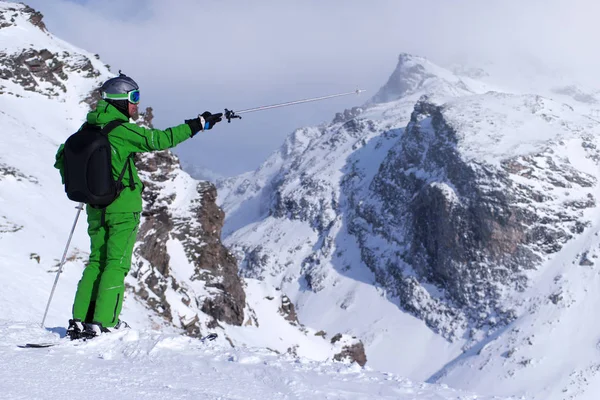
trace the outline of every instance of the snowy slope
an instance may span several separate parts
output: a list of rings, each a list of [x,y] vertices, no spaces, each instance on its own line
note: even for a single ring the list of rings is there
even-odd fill
[[[73,66],[86,57],[100,76],[93,78],[86,77],[87,72],[70,71],[68,75],[68,90],[47,97],[47,89],[55,86],[38,80],[38,90],[30,91],[8,78],[0,81],[3,93],[0,97],[0,124],[3,132],[0,153],[0,224],[0,278],[5,284],[0,294],[2,317],[14,320],[41,320],[45,304],[41,299],[49,293],[54,277],[46,271],[54,269],[60,258],[75,216],[75,204],[65,200],[64,193],[56,170],[52,167],[56,150],[69,134],[77,129],[89,106],[81,102],[110,74],[105,66],[92,55],[68,44],[32,25],[25,14],[6,10],[19,5],[1,2],[0,9],[6,15],[16,14],[15,23],[0,30],[0,47],[4,56],[22,53],[24,46],[39,51],[46,49],[59,55],[65,63]],[[81,272],[81,261],[76,255],[86,251],[89,245],[85,233],[85,224],[81,220],[71,247],[73,262],[67,263],[55,300],[53,310],[69,310],[72,292]],[[65,314],[50,312],[49,321],[54,324],[64,323]],[[33,302],[24,301],[28,298],[37,299]]]
[[[600,275],[597,269],[600,246],[598,234],[600,227],[600,210],[594,208],[588,217],[593,222],[582,235],[568,244],[559,255],[546,263],[540,270],[535,285],[514,299],[520,310],[520,317],[498,333],[486,339],[464,354],[449,362],[447,366],[430,378],[432,382],[442,382],[473,390],[484,389],[484,393],[522,395],[537,399],[598,399],[600,386],[598,355],[600,338],[596,323],[598,306],[600,299],[597,288],[600,283]]]
[[[45,399],[72,396],[74,388],[102,397],[131,398],[366,398],[474,399],[478,397],[437,385],[416,384],[394,375],[361,368],[355,364],[332,362],[333,356],[355,342],[348,335],[332,343],[336,330],[320,333],[315,328],[295,323],[281,290],[263,281],[248,279],[244,284],[246,295],[245,319],[242,326],[217,326],[218,340],[207,344],[182,335],[181,327],[171,325],[128,291],[122,316],[135,328],[80,345],[69,343],[47,350],[18,349],[17,344],[53,340],[64,335],[74,292],[87,258],[89,244],[85,229],[85,214],[81,215],[44,329],[39,326],[66,241],[76,213],[75,204],[66,200],[57,172],[52,166],[56,149],[79,125],[87,111],[90,92],[112,75],[96,56],[61,41],[45,30],[34,11],[15,3],[0,2],[0,74],[0,126],[3,133],[0,151],[0,279],[3,283],[0,292],[0,363],[5,366],[0,378],[0,397]],[[160,196],[169,197],[169,191],[177,194],[172,207],[177,218],[189,218],[187,204],[197,200],[197,183],[186,174],[178,171],[159,187]],[[173,279],[200,297],[208,290],[201,281],[190,279],[194,269],[185,253],[182,240],[169,239],[167,243]],[[166,293],[173,315],[183,321],[197,312],[184,304],[181,292],[174,289]],[[132,288],[139,283],[129,276],[128,283]],[[136,259],[145,268],[144,260]]]
[[[300,321],[309,326],[318,326],[327,331],[337,330],[358,336],[366,343],[369,362],[381,369],[407,374],[416,379],[424,379],[461,351],[461,342],[450,343],[430,330],[425,324],[406,313],[398,312],[398,307],[386,299],[385,291],[374,285],[375,276],[360,264],[360,251],[354,235],[348,233],[344,216],[346,211],[341,187],[343,180],[351,178],[350,169],[360,170],[357,179],[367,187],[389,150],[410,119],[414,104],[423,95],[434,91],[439,98],[470,95],[489,88],[482,84],[468,84],[447,71],[438,76],[441,69],[424,59],[402,54],[398,66],[390,80],[366,106],[338,115],[331,125],[299,129],[290,135],[280,150],[276,152],[256,171],[225,182],[219,186],[219,200],[227,215],[224,231],[225,241],[243,261],[240,267],[246,277],[259,277],[284,290],[298,306]],[[410,85],[397,83],[408,69]],[[386,103],[374,102],[380,97],[396,100]],[[290,199],[288,204],[281,204],[285,198]],[[311,280],[307,289],[306,276]]]
[[[41,320],[60,259],[76,214],[75,204],[66,199],[57,169],[52,168],[57,147],[79,127],[89,108],[88,100],[92,91],[112,75],[96,56],[63,42],[32,22],[35,12],[18,4],[1,2],[0,56],[3,60],[0,102],[0,125],[5,133],[0,151],[0,245],[0,280],[12,283],[0,291],[1,317],[19,321]],[[193,305],[210,296],[218,289],[208,288],[205,280],[193,278],[195,269],[176,232],[172,232],[166,247],[171,283],[163,296],[152,298],[171,310],[166,318],[148,307],[147,303],[131,290],[139,287],[150,268],[164,268],[164,264],[153,266],[141,256],[135,258],[132,273],[126,278],[129,289],[122,317],[134,326],[175,330],[197,319],[205,331],[212,319]],[[270,348],[283,353],[292,348],[299,354],[312,354],[314,359],[324,360],[340,352],[343,346],[350,344],[346,339],[335,344],[314,335],[317,331],[291,324],[279,310],[282,299],[280,294],[249,282],[248,287],[256,290],[247,296],[253,307],[242,304],[246,312],[245,329],[232,329],[228,335],[228,325],[218,326],[222,333],[220,340],[238,345],[264,345],[271,334],[279,339],[270,343]],[[88,254],[89,240],[86,234],[85,211],[79,219],[64,269],[46,321],[47,326],[64,326],[69,319],[73,296]],[[159,180],[153,182],[159,200],[169,199],[172,204],[166,202],[158,205],[171,209],[174,221],[195,221],[189,204],[199,204],[198,183],[176,165],[171,173],[158,171]],[[185,303],[186,297],[197,300]],[[197,221],[195,229],[203,230]]]
[[[48,349],[20,349],[16,345],[24,341],[57,336],[24,324],[4,322],[0,324],[0,360],[11,367],[5,369],[0,380],[0,396],[5,399],[53,399],[73,396],[74,392],[92,394],[97,398],[131,399],[135,398],[154,399],[315,399],[480,400],[492,400],[492,397],[475,396],[443,386],[414,383],[393,375],[332,362],[321,363],[290,356],[280,356],[267,349],[235,349],[180,336],[128,330],[78,345],[71,343]]]
[[[401,55],[398,66],[387,83],[366,105],[338,114],[331,124],[296,130],[258,170],[221,183],[219,189],[220,203],[226,211],[225,240],[240,260],[243,276],[258,278],[280,288],[295,302],[301,323],[350,333],[363,339],[370,365],[417,379],[428,379],[487,394],[534,396],[541,399],[595,398],[597,336],[593,328],[580,333],[584,343],[565,345],[569,332],[589,324],[596,274],[593,266],[578,267],[570,280],[557,267],[574,269],[584,253],[594,263],[597,216],[599,123],[594,117],[595,101],[590,91],[567,85],[569,81],[538,76],[513,91],[522,81],[520,77],[510,83],[484,71],[446,70],[418,57]],[[464,249],[468,264],[447,269],[451,277],[444,276],[444,265],[414,263],[420,243],[406,221],[414,219],[419,203],[404,207],[424,192],[441,197],[439,208],[465,208],[468,219],[471,203],[488,198],[475,212],[514,215],[504,224],[491,220],[491,249]],[[470,242],[471,231],[464,231],[454,245]],[[433,225],[430,232],[448,228]],[[580,309],[560,304],[581,304]],[[422,198],[435,204],[437,197]],[[410,185],[426,189],[409,191]],[[470,187],[477,191],[464,193]]]

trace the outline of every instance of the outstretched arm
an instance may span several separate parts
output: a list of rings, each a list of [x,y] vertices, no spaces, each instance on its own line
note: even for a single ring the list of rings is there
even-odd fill
[[[197,118],[185,121],[185,123],[165,130],[149,129],[130,123],[125,123],[114,129],[124,140],[132,146],[130,152],[146,152],[158,150],[163,150],[174,147],[178,144],[189,138],[194,136],[199,131],[212,128],[217,122],[221,121],[222,114],[213,114],[206,112]]]
[[[130,123],[125,123],[111,131],[111,136],[118,136],[124,140],[131,147],[129,152],[146,152],[169,149],[189,138],[193,136],[191,128],[188,124],[183,124],[163,130],[153,129],[149,129]]]

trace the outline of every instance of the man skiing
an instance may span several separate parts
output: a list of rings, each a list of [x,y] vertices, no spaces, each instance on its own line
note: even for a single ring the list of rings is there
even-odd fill
[[[110,166],[112,170],[112,177],[120,186],[117,196],[111,203],[103,207],[87,205],[88,234],[91,241],[89,261],[78,284],[67,334],[71,339],[90,338],[124,325],[119,319],[123,301],[125,277],[129,271],[142,209],[142,184],[133,161],[133,154],[140,152],[148,152],[172,148],[203,130],[210,129],[223,118],[221,113],[213,114],[206,112],[196,118],[187,120],[182,124],[165,130],[147,129],[130,122],[130,118],[137,119],[140,96],[139,87],[133,79],[120,73],[118,77],[107,80],[100,89],[102,97],[95,109],[87,114],[86,123],[80,129],[80,134],[88,134],[82,131],[87,125],[107,129],[106,136],[110,145]],[[65,184],[65,143],[57,151],[55,167],[59,169]]]

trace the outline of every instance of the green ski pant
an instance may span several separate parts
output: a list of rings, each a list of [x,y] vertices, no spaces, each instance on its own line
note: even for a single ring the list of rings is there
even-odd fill
[[[91,241],[91,248],[89,262],[78,285],[73,306],[73,317],[82,321],[100,323],[104,327],[113,327],[117,324],[123,303],[125,277],[130,269],[132,255],[140,220],[140,213],[106,213],[103,219],[101,211],[88,208],[88,231]]]

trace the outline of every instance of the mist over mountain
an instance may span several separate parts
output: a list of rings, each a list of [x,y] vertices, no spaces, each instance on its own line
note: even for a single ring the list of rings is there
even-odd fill
[[[51,35],[40,13],[26,6],[0,1],[0,125],[5,133],[0,151],[0,338],[0,359],[14,367],[0,382],[0,391],[9,397],[64,396],[73,383],[65,373],[55,382],[44,376],[68,363],[74,368],[90,370],[93,377],[119,378],[105,367],[111,362],[121,370],[135,369],[118,393],[134,399],[145,385],[155,397],[244,398],[242,386],[255,398],[459,398],[594,399],[599,391],[596,316],[600,215],[597,203],[600,123],[597,119],[597,92],[574,84],[538,76],[516,91],[495,70],[456,65],[444,67],[416,55],[401,53],[388,81],[362,105],[338,112],[329,123],[296,129],[258,169],[227,180],[206,169],[194,170],[169,151],[138,154],[135,161],[145,185],[144,208],[122,315],[133,329],[85,343],[55,346],[36,365],[36,356],[14,346],[24,341],[57,341],[63,336],[76,286],[89,254],[84,216],[78,224],[44,330],[38,327],[75,214],[75,203],[68,201],[53,164],[56,149],[80,124],[97,99],[97,88],[113,74],[100,58]],[[107,396],[112,388],[97,381],[88,387]],[[151,108],[135,123],[152,127]],[[31,383],[12,387],[29,370]],[[202,342],[208,333],[218,333],[215,342]]]
[[[219,183],[219,201],[226,213],[224,240],[239,260],[240,274],[280,286],[295,304],[300,320],[345,330],[363,339],[371,365],[414,377],[497,395],[525,395],[546,400],[574,392],[573,398],[594,398],[592,384],[581,384],[595,376],[587,358],[570,357],[566,371],[557,366],[566,354],[550,350],[570,340],[564,335],[585,322],[560,323],[566,308],[570,317],[587,304],[572,299],[582,295],[580,285],[563,309],[561,305],[572,278],[582,286],[596,256],[599,122],[593,117],[595,98],[583,89],[557,89],[557,81],[539,76],[531,84],[543,95],[503,89],[490,71],[440,67],[421,57],[402,53],[388,81],[365,105],[340,112],[329,125],[299,129],[256,171]],[[595,353],[595,343],[581,344],[581,353]],[[550,333],[545,324],[560,324],[562,334]],[[528,324],[532,317],[538,321],[534,330]],[[476,366],[478,377],[466,378]],[[572,373],[582,378],[573,383]],[[546,286],[551,273],[554,284]],[[588,335],[595,337],[593,326]]]

